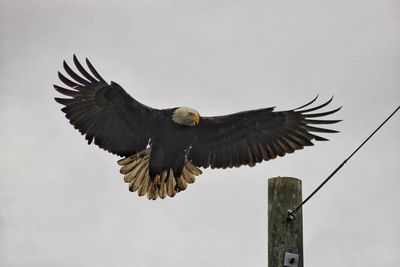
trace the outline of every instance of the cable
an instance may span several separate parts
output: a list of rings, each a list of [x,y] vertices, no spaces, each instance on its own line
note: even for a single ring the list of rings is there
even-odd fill
[[[396,109],[373,133],[346,159],[322,182],[308,197],[292,210],[288,210],[288,215],[287,220],[290,221],[295,219],[295,213],[310,199],[331,179],[347,162],[353,155],[357,153],[357,152],[374,134],[392,117],[400,108],[400,106],[396,108]]]

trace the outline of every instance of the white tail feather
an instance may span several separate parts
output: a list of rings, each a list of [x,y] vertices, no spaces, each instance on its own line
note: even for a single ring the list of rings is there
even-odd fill
[[[181,177],[174,177],[173,169],[166,170],[152,179],[150,178],[149,171],[149,166],[151,147],[136,154],[118,161],[118,164],[121,166],[120,173],[124,175],[124,181],[129,183],[129,190],[133,192],[137,191],[139,196],[147,195],[147,199],[156,200],[159,196],[162,200],[167,196],[174,197],[177,193],[186,189],[188,185],[195,181],[195,177],[202,173],[200,169],[193,165],[190,161],[186,161],[185,165],[183,168]]]
[[[159,192],[158,193],[161,199],[163,199],[167,196],[165,180],[166,178],[166,171],[165,171],[161,174],[160,179],[161,179]]]

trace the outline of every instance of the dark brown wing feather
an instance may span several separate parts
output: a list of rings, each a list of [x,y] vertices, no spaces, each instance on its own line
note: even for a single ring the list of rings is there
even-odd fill
[[[151,108],[140,103],[127,94],[122,87],[115,83],[108,84],[98,73],[87,59],[85,59],[91,74],[83,67],[74,55],[73,60],[79,74],[75,72],[64,62],[64,68],[70,79],[59,72],[58,75],[61,81],[70,88],[65,88],[55,85],[54,88],[62,94],[71,98],[55,98],[56,101],[64,106],[61,110],[65,113],[67,118],[75,128],[79,130],[85,137],[89,144],[93,141],[98,146],[112,153],[122,156],[129,156],[142,150],[146,147],[159,121],[162,117],[161,111]]]
[[[196,128],[196,141],[193,145],[188,156],[191,161],[197,166],[206,168],[208,167],[215,168],[238,167],[242,165],[248,165],[253,166],[261,161],[273,159],[279,156],[283,156],[287,153],[291,153],[304,147],[313,145],[312,140],[325,141],[326,139],[313,133],[334,133],[338,131],[312,126],[322,124],[334,124],[341,120],[322,120],[318,118],[332,114],[338,111],[340,108],[325,112],[311,113],[328,105],[332,100],[332,98],[324,104],[311,108],[305,109],[315,102],[316,98],[310,102],[296,109],[279,112],[273,112],[274,108],[268,108],[237,113],[225,116],[213,117],[202,117],[199,124]]]

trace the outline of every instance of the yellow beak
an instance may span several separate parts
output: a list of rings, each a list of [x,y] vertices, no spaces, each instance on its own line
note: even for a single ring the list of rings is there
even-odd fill
[[[195,113],[192,117],[192,118],[196,125],[197,124],[198,124],[200,120],[200,117],[198,113]]]

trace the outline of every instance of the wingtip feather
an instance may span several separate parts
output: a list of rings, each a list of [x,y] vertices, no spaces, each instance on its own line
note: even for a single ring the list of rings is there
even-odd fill
[[[86,59],[86,63],[93,75],[100,80],[100,81],[105,82],[105,81],[97,71],[91,63],[87,57]]]
[[[310,105],[316,101],[318,99],[319,95],[318,93],[317,96],[309,102],[299,107],[294,109],[295,111],[306,107]]]

